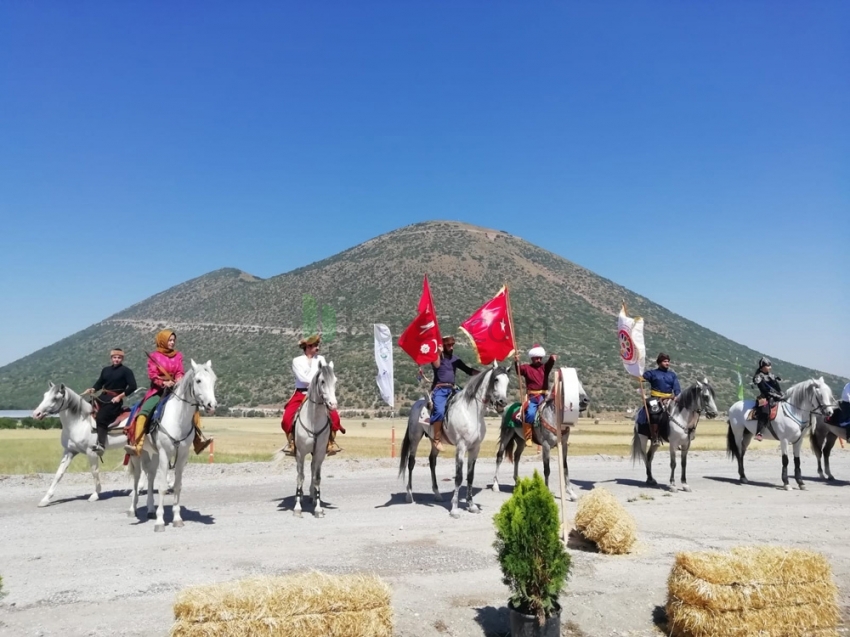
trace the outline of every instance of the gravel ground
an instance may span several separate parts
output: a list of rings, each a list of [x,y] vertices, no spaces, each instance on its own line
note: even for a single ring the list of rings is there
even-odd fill
[[[57,490],[56,502],[43,510],[35,507],[50,483],[47,475],[0,477],[0,570],[5,593],[0,603],[0,635],[166,635],[172,622],[172,605],[177,591],[189,585],[314,568],[332,572],[375,571],[393,587],[397,636],[499,636],[509,634],[505,605],[507,597],[494,556],[492,515],[509,496],[511,486],[475,495],[484,513],[453,520],[448,514],[453,462],[442,460],[437,467],[445,502],[432,502],[426,461],[420,460],[414,475],[417,503],[407,505],[394,461],[345,459],[338,456],[326,461],[323,488],[328,514],[322,519],[292,516],[295,471],[289,459],[285,464],[189,465],[184,483],[185,527],[155,534],[142,509],[137,519],[126,517],[128,481],[122,473],[105,474],[103,500],[87,502],[91,479],[87,474],[67,475]],[[658,609],[666,599],[666,580],[676,551],[725,548],[746,543],[780,543],[822,551],[829,557],[845,603],[850,577],[849,482],[828,484],[815,477],[813,456],[803,457],[808,490],[779,491],[780,458],[774,453],[752,454],[748,459],[749,486],[735,485],[736,467],[718,452],[698,452],[689,458],[690,493],[643,488],[643,469],[622,458],[595,456],[570,460],[578,496],[600,483],[611,490],[636,517],[641,542],[634,555],[609,558],[572,542],[573,571],[563,598],[565,635],[660,635]],[[839,448],[834,455],[833,474],[850,478],[850,456]],[[490,484],[495,463],[488,458],[477,465],[478,486]],[[522,462],[521,473],[528,476],[538,464],[533,455]],[[666,476],[666,452],[656,466],[656,476]],[[511,468],[504,466],[500,478],[506,483]],[[170,522],[170,496],[165,519]]]

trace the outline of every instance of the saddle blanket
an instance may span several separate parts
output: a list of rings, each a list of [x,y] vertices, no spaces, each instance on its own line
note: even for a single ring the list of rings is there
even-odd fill
[[[745,416],[745,420],[752,421],[758,420],[758,408],[754,407],[747,412]],[[769,417],[770,421],[775,420],[779,404],[777,404],[772,406]]]
[[[116,420],[108,425],[107,430],[107,434],[111,436],[114,435],[124,435],[122,423],[127,418],[130,413],[130,408],[123,408]],[[96,427],[92,427],[91,432],[96,434]]]

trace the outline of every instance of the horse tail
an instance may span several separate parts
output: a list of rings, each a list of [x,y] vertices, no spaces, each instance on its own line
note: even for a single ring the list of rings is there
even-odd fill
[[[422,406],[425,400],[421,399],[414,403],[409,414],[407,427],[405,432],[400,455],[399,466],[399,477],[403,477],[409,459],[411,447],[410,437],[411,429],[414,423],[417,423],[420,417]]]
[[[740,460],[740,454],[731,424],[731,420],[727,420],[728,427],[727,432],[727,450],[726,448],[728,458],[735,458],[736,460]]]
[[[631,458],[634,464],[640,459],[645,465],[647,461],[646,454],[643,446],[640,441],[640,435],[635,427],[632,443]]]
[[[513,464],[514,460],[513,452],[515,447],[515,440],[513,434],[508,441],[505,446],[504,452],[505,456],[509,463]]]

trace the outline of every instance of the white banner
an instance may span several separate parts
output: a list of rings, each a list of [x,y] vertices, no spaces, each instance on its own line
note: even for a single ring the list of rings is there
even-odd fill
[[[636,377],[642,377],[645,367],[645,357],[646,353],[644,341],[644,322],[642,318],[631,318],[627,316],[625,306],[622,306],[618,319],[618,336],[620,357],[628,373]]]
[[[374,324],[374,343],[375,359],[378,371],[376,381],[383,400],[392,408],[394,407],[394,380],[392,338],[389,328],[383,324]]]

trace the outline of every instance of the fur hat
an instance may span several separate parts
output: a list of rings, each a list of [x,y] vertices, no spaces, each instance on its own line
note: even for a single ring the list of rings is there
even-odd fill
[[[659,364],[663,361],[670,361],[670,356],[662,352],[658,354],[656,361],[657,364]]]
[[[320,344],[322,336],[315,334],[308,337],[304,338],[299,341],[299,347],[304,351],[308,345],[315,345]]]
[[[536,357],[542,358],[546,356],[546,353],[543,347],[537,344],[536,344],[529,350],[528,354],[529,358],[538,358]]]

